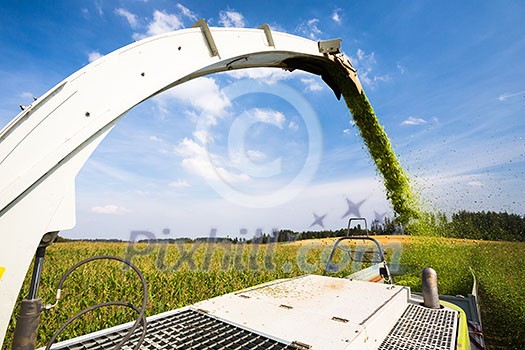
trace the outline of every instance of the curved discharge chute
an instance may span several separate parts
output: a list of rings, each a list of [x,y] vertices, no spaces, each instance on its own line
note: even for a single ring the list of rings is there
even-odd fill
[[[355,71],[339,50],[339,40],[316,42],[288,34],[270,31],[268,25],[256,29],[234,28],[209,28],[202,19],[194,27],[149,38],[126,46],[86,66],[61,82],[23,111],[0,132],[0,345],[3,340],[13,307],[33,256],[44,234],[71,228],[75,225],[74,178],[94,150],[125,113],[141,102],[172,87],[197,77],[228,70],[257,67],[274,67],[289,70],[299,69],[320,75],[340,98],[342,84],[359,94],[362,90]]]

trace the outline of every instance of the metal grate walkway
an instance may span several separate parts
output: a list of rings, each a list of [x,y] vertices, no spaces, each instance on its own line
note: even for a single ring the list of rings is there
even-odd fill
[[[455,340],[457,332],[458,312],[450,309],[430,309],[422,306],[410,304],[380,346],[378,350],[392,350],[396,349],[415,350],[450,350],[455,349]]]
[[[264,350],[268,349],[275,350],[295,350],[303,348],[294,344],[287,344],[222,321],[199,311],[189,309],[184,311],[148,322],[147,335],[140,349],[165,349],[236,350]],[[125,329],[92,338],[63,346],[58,345],[51,349],[83,350],[92,349],[112,349],[126,333]],[[129,343],[122,347],[123,350],[131,350],[140,336],[140,328],[132,336]]]

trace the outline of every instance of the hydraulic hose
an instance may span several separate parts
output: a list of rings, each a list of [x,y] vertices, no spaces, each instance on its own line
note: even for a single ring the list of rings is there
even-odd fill
[[[139,277],[141,281],[143,289],[143,296],[142,305],[140,309],[130,303],[124,302],[107,302],[98,304],[85,309],[70,318],[57,330],[49,341],[45,349],[49,350],[58,337],[67,326],[83,315],[96,309],[109,306],[122,306],[131,308],[138,313],[138,317],[124,337],[114,348],[114,350],[120,349],[130,338],[139,325],[142,325],[142,334],[134,348],[134,349],[138,349],[144,340],[147,329],[147,322],[145,316],[146,306],[147,308],[148,292],[147,283],[141,271],[132,263],[122,258],[113,256],[94,256],[81,261],[70,268],[64,273],[57,286],[56,301],[54,305],[46,305],[45,308],[48,309],[56,305],[61,297],[62,286],[69,275],[80,266],[96,260],[114,260],[122,262],[132,268]]]

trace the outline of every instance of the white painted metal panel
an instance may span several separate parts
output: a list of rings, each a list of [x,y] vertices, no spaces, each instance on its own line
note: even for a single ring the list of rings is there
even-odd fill
[[[407,306],[410,290],[406,287],[312,275],[308,275],[299,278],[272,283],[242,292],[234,293],[197,303],[195,307],[206,311],[213,315],[259,332],[290,341],[296,341],[309,345],[314,349],[360,349],[377,348]]]

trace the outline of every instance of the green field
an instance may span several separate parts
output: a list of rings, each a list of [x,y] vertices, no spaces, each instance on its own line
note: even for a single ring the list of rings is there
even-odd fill
[[[276,279],[311,273],[321,274],[332,244],[330,240],[259,245],[197,244],[180,244],[134,245],[131,251],[126,243],[100,243],[80,242],[58,243],[48,248],[40,289],[40,294],[46,303],[53,303],[56,285],[64,272],[71,266],[82,259],[96,255],[113,255],[124,257],[132,252],[132,260],[143,272],[149,284],[148,315],[170,310],[205,299]],[[396,283],[409,286],[415,290],[420,290],[420,272],[423,267],[431,266],[438,272],[440,294],[470,294],[472,283],[471,267],[477,277],[480,289],[483,327],[490,348],[525,349],[525,270],[522,266],[525,256],[525,243],[468,241],[448,239],[413,237],[401,240],[392,237],[384,242],[390,259],[400,258],[400,263],[407,266],[407,275],[396,277]],[[129,301],[140,306],[141,296],[141,284],[132,271],[124,271],[121,264],[114,262],[97,261],[82,267],[71,275],[64,285],[63,296],[58,306],[42,315],[38,344],[43,345],[67,318],[87,307],[105,301]],[[134,319],[134,314],[126,309],[108,308],[85,316],[66,329],[62,340]],[[3,349],[10,349],[15,317],[13,316]],[[21,295],[26,296],[28,292],[28,274]]]

